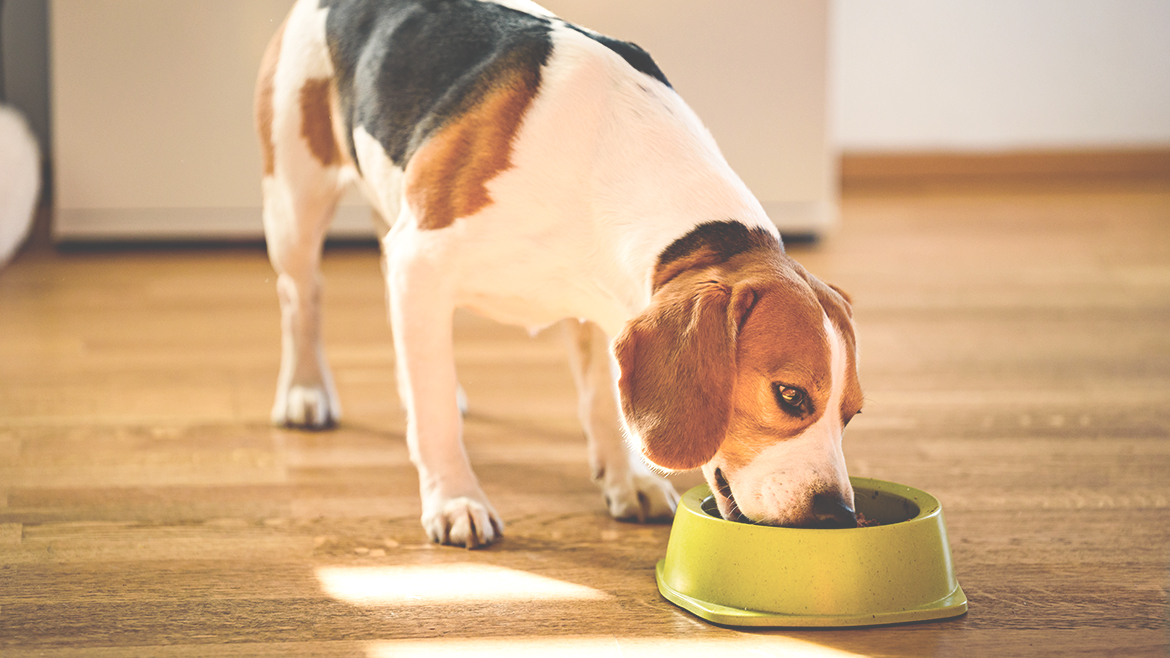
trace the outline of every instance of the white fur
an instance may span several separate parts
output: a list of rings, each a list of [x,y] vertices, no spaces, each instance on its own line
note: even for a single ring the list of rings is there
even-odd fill
[[[367,199],[382,217],[392,221],[399,216],[401,208],[402,181],[404,174],[403,170],[395,166],[378,142],[368,133],[364,127],[358,126],[353,132],[356,155],[363,172],[359,185]],[[357,179],[357,173],[354,169],[351,174]]]
[[[27,237],[34,219],[34,210],[40,187],[40,158],[37,143],[22,116],[13,108],[0,104],[0,267],[4,266],[14,255]]]

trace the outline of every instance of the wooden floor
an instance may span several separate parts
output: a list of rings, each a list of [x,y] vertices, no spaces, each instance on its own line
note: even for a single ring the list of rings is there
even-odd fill
[[[610,521],[588,474],[569,372],[556,335],[537,337],[462,315],[457,328],[460,376],[473,405],[465,434],[482,483],[509,525],[502,544],[476,552],[430,545],[418,522],[417,479],[406,457],[376,251],[361,247],[335,248],[326,255],[326,337],[346,417],[337,431],[303,434],[266,425],[277,367],[278,318],[273,276],[261,247],[28,252],[0,274],[0,656],[642,656],[1033,656],[1166,655],[1170,644],[1170,190],[1119,188],[868,191],[845,198],[841,231],[818,244],[789,249],[808,269],[853,293],[859,325],[866,407],[845,438],[851,473],[907,483],[934,493],[944,504],[958,577],[970,600],[969,614],[950,621],[858,630],[743,632],[711,626],[666,602],[656,590],[652,568],[664,551],[670,528]]]

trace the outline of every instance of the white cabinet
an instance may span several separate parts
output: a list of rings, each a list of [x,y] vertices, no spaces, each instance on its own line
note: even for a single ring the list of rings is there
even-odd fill
[[[55,167],[55,235],[61,240],[188,239],[252,239],[262,235],[259,188],[260,164],[252,117],[253,88],[259,61],[267,42],[293,2],[289,0],[52,0],[50,21],[53,160]],[[626,0],[555,0],[544,3],[555,13],[615,37],[635,41],[651,52],[676,87],[711,128],[727,157],[781,227],[794,232],[819,232],[836,218],[835,172],[826,132],[827,3],[823,0],[632,1]],[[372,234],[368,211],[355,195],[344,203],[334,228],[341,234]]]

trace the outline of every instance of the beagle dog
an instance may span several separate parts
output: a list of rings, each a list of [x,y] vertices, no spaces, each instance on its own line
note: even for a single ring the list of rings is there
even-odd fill
[[[644,49],[563,21],[529,0],[299,0],[273,39],[262,62],[255,98],[263,167],[264,225],[282,313],[282,357],[272,421],[280,425],[321,429],[339,420],[339,403],[320,341],[320,260],[324,235],[342,191],[352,184],[360,188],[384,222],[381,238],[399,390],[407,415],[406,439],[420,479],[423,525],[433,541],[476,548],[499,539],[504,525],[480,487],[464,449],[452,341],[452,315],[457,306],[535,330],[560,322],[566,335],[592,471],[614,518],[644,520],[670,518],[679,497],[660,473],[701,468],[726,519],[786,526],[854,526],[853,496],[841,448],[844,427],[862,406],[850,301],[843,292],[818,280],[786,255],[776,227],[723,157],[707,130]]]

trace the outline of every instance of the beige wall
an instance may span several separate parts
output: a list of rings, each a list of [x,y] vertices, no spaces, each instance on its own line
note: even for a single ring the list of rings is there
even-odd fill
[[[53,154],[56,171],[56,234],[61,239],[255,237],[260,235],[259,159],[250,110],[257,66],[267,42],[293,0],[51,0]],[[651,51],[675,86],[708,124],[729,160],[780,224],[799,230],[816,230],[835,218],[834,176],[826,135],[825,79],[827,0],[756,0],[641,2],[622,0],[553,0],[544,4],[565,18],[638,43]],[[338,222],[343,232],[368,231],[367,211],[344,207]]]

